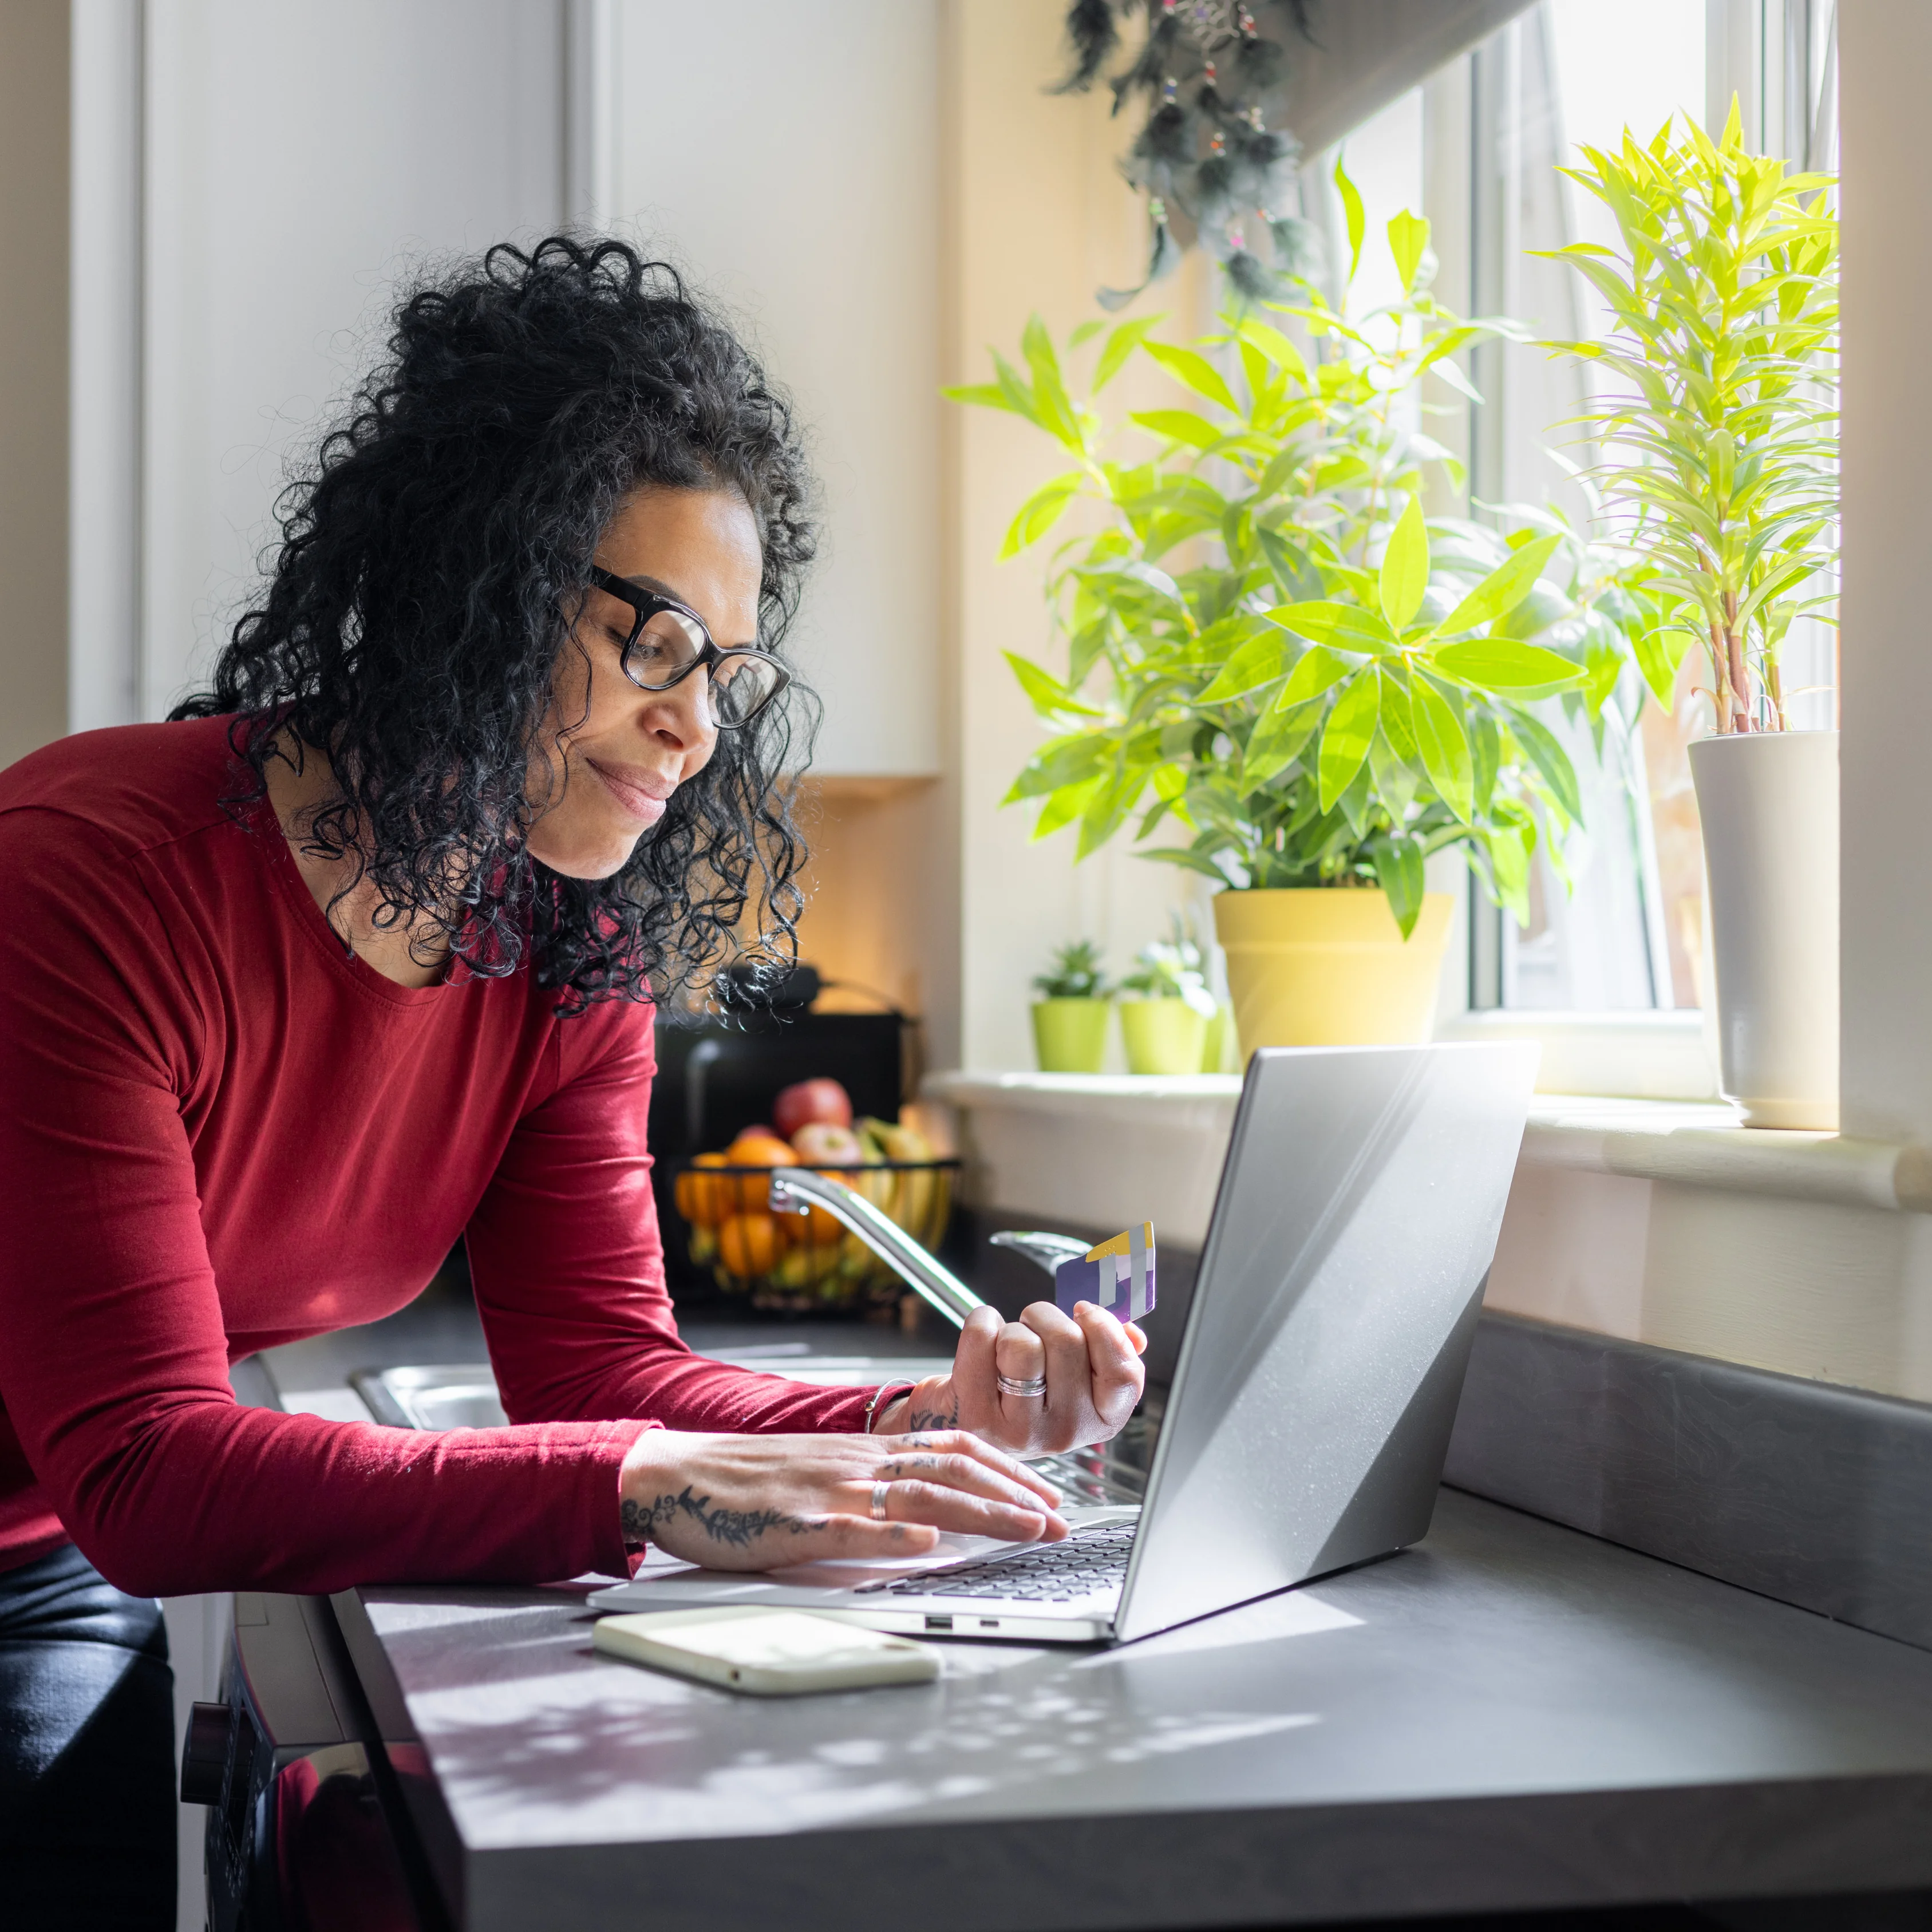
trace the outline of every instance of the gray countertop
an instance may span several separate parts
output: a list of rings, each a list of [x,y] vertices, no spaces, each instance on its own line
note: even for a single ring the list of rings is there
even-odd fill
[[[430,1774],[430,1849],[470,1928],[644,1925],[665,1932],[917,1923],[925,1932],[1308,1922],[1342,1916],[1907,1887],[1932,1880],[1932,1656],[1493,1504],[1445,1490],[1428,1541],[1403,1556],[1114,1651],[950,1642],[938,1684],[776,1702],[744,1699],[598,1657],[580,1592],[373,1587],[338,1600],[346,1635],[400,1768]]]

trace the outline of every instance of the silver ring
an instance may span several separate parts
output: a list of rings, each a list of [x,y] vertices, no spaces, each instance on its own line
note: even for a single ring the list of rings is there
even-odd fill
[[[888,1479],[881,1478],[875,1480],[872,1489],[870,1507],[870,1514],[872,1520],[881,1522],[886,1520],[886,1497],[892,1484]]]
[[[998,1388],[1001,1394],[1028,1399],[1042,1399],[1046,1393],[1047,1379],[1044,1374],[1028,1379],[1018,1379],[996,1371]]]

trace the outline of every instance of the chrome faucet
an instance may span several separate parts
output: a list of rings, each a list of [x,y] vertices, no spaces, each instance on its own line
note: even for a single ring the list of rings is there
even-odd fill
[[[990,1235],[988,1244],[1007,1248],[1024,1256],[1050,1275],[1056,1275],[1058,1265],[1068,1260],[1084,1257],[1089,1251],[1090,1244],[1074,1237],[1043,1231],[1005,1230]]]
[[[927,1302],[960,1328],[974,1310],[987,1304],[909,1234],[868,1201],[841,1182],[802,1168],[781,1168],[773,1170],[770,1182],[769,1207],[773,1214],[806,1214],[811,1205],[819,1206],[842,1224],[891,1267]]]

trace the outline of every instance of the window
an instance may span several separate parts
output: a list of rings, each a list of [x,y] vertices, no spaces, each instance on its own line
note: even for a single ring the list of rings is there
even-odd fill
[[[1375,226],[1403,206],[1421,206],[1432,220],[1442,298],[1466,312],[1509,314],[1551,338],[1602,334],[1608,318],[1582,278],[1534,254],[1578,238],[1615,244],[1609,212],[1556,172],[1580,144],[1615,146],[1626,126],[1645,140],[1676,112],[1718,126],[1737,93],[1748,139],[1804,166],[1835,166],[1834,15],[1826,0],[1541,0],[1540,4],[1349,136],[1346,154]],[[1635,1023],[1674,1011],[1686,1052],[1674,1072],[1647,1066],[1637,1090],[1710,1091],[1695,1041],[1706,988],[1702,846],[1687,747],[1701,729],[1693,656],[1678,706],[1668,714],[1633,688],[1621,695],[1630,730],[1606,733],[1600,758],[1580,731],[1569,742],[1585,789],[1588,832],[1572,844],[1570,890],[1541,861],[1532,878],[1530,919],[1522,925],[1471,894],[1466,1004],[1473,1012],[1546,1017],[1574,1040],[1580,1015],[1620,1016],[1604,1030],[1615,1046],[1588,1082],[1598,1091],[1625,1090],[1616,1068]],[[1588,464],[1594,453],[1561,425],[1588,401],[1583,367],[1526,345],[1490,344],[1475,350],[1469,370],[1486,404],[1430,432],[1463,454],[1470,472],[1469,502],[1431,506],[1463,514],[1487,505],[1556,501],[1579,520],[1588,518],[1588,499],[1560,460]],[[1828,728],[1834,721],[1834,632],[1814,622],[1787,642],[1785,665],[1795,725]]]
[[[1544,0],[1472,55],[1461,82],[1469,94],[1471,286],[1474,307],[1515,314],[1551,335],[1601,335],[1610,325],[1604,306],[1579,276],[1527,252],[1580,238],[1615,244],[1614,222],[1596,200],[1554,172],[1582,144],[1615,146],[1627,126],[1644,140],[1676,112],[1720,125],[1735,92],[1751,140],[1804,166],[1828,136],[1831,14],[1808,0],[1630,1],[1610,9],[1592,0]],[[1526,925],[1483,908],[1472,916],[1471,1007],[1553,1011],[1690,1009],[1705,1004],[1706,969],[1701,841],[1688,744],[1706,725],[1695,692],[1700,667],[1692,655],[1672,713],[1629,691],[1624,701],[1634,729],[1606,734],[1600,760],[1573,742],[1589,799],[1590,837],[1576,850],[1572,891],[1540,864]],[[1477,381],[1491,402],[1478,416],[1471,448],[1472,496],[1490,502],[1552,496],[1580,517],[1587,505],[1547,454],[1567,434],[1556,427],[1587,401],[1586,368],[1522,346],[1495,344],[1477,352]],[[1792,722],[1815,728],[1832,723],[1833,633],[1814,622],[1787,646],[1787,685],[1803,690]],[[1564,453],[1587,463],[1595,452],[1574,445]]]

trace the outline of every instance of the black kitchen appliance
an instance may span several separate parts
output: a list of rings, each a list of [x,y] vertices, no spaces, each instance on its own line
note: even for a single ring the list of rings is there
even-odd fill
[[[220,1702],[195,1703],[184,1744],[180,1786],[182,1801],[209,1808],[205,1843],[209,1932],[438,1932],[448,1924],[406,1809],[398,1773],[376,1734],[327,1598],[237,1592]]]
[[[718,1004],[728,1010],[693,1014],[660,1008],[655,1027],[658,1070],[650,1107],[649,1130],[660,1221],[667,1228],[681,1227],[670,1194],[675,1168],[699,1152],[722,1151],[745,1126],[770,1123],[775,1097],[783,1088],[807,1078],[830,1076],[845,1087],[856,1115],[896,1119],[916,1079],[916,1022],[895,1009],[874,1013],[819,1012],[809,1006],[821,983],[809,968],[799,968],[770,986],[748,989],[739,981]],[[680,1242],[667,1241],[666,1268],[673,1291],[687,1301],[717,1293],[709,1271],[693,1267]]]

